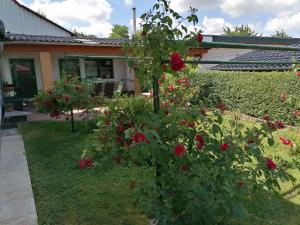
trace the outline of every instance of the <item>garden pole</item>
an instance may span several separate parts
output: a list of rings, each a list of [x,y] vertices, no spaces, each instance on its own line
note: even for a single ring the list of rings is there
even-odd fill
[[[72,106],[71,108],[71,121],[72,131],[71,129],[72,133],[76,133],[75,132],[74,119],[73,108]]]
[[[160,108],[159,99],[159,88],[158,79],[154,74],[153,79],[153,101],[154,113],[158,113]]]

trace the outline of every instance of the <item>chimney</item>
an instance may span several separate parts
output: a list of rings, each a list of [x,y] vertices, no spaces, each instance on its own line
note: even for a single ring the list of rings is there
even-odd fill
[[[136,34],[136,10],[135,5],[132,9],[133,11],[133,36],[137,35]]]

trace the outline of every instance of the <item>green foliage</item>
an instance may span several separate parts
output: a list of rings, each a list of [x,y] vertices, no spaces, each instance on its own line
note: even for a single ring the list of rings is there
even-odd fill
[[[123,25],[120,25],[117,24],[113,25],[113,27],[112,32],[109,37],[112,38],[119,39],[123,38],[128,39],[129,37],[129,28],[127,26]]]
[[[183,17],[169,7],[168,1],[164,0],[158,0],[151,10],[141,15],[142,25],[142,30],[141,35],[135,36],[130,43],[124,44],[128,54],[136,58],[129,60],[128,64],[132,68],[134,68],[136,75],[142,84],[149,87],[152,83],[153,76],[158,79],[164,71],[171,71],[169,67],[162,69],[162,59],[169,59],[172,52],[179,52],[184,59],[187,54],[187,47],[183,41],[188,40],[195,37],[195,33],[189,33],[185,24],[191,24],[195,25],[198,21],[196,14],[197,10],[192,7],[188,13],[187,16]],[[175,42],[175,40],[182,40],[182,42]],[[194,39],[195,43],[196,45],[196,39]],[[176,73],[174,73],[175,77]]]
[[[233,29],[229,27],[224,27],[223,29],[224,35],[229,36],[258,36],[258,32],[257,34],[249,25],[237,25],[236,27],[235,25]]]
[[[72,32],[74,33],[76,37],[83,38],[97,38],[97,36],[92,34],[88,34],[84,32],[78,31],[78,30],[74,28],[74,30]]]
[[[292,36],[286,32],[286,31],[282,29],[281,31],[275,31],[277,32],[273,35],[272,36],[272,37],[281,38],[292,38]]]
[[[90,82],[81,82],[78,78],[74,77],[75,78],[66,77],[68,78],[63,78],[54,82],[54,84],[52,88],[48,90],[41,90],[35,98],[34,103],[39,112],[49,113],[51,117],[58,117],[61,115],[67,115],[67,119],[69,119],[69,112],[71,112],[72,131],[74,131],[73,126],[74,124],[73,109],[83,110],[87,110],[91,109],[101,102],[102,98],[100,97],[92,97],[93,84]]]
[[[282,120],[290,124],[296,124],[298,120],[293,113],[300,110],[300,101],[295,97],[300,96],[300,78],[293,72],[210,72],[203,73],[198,73],[193,75],[192,82],[198,89],[198,94],[196,94],[193,100],[194,103],[199,103],[206,107],[212,108],[216,107],[221,101],[227,106],[228,110],[240,112],[251,116],[262,117],[266,114],[269,114],[278,120]]]
[[[279,187],[279,180],[286,181],[294,179],[287,172],[282,163],[285,159],[278,156],[273,159],[277,164],[277,170],[270,170],[265,163],[267,159],[264,154],[263,143],[269,140],[269,144],[273,146],[272,130],[268,129],[267,124],[263,122],[255,127],[247,127],[237,119],[230,120],[228,125],[224,123],[220,109],[210,114],[200,113],[199,107],[190,107],[182,103],[170,103],[157,114],[151,111],[151,103],[147,98],[137,97],[133,98],[118,99],[108,106],[108,110],[103,117],[99,118],[99,129],[96,133],[96,140],[99,140],[102,146],[102,150],[119,164],[128,165],[134,165],[140,168],[146,166],[155,171],[159,165],[159,175],[152,174],[145,182],[137,183],[137,192],[140,205],[146,214],[159,220],[159,224],[163,225],[172,224],[184,225],[203,224],[239,224],[238,221],[246,221],[248,214],[243,204],[256,192],[264,189],[275,190]],[[178,143],[185,147],[186,151],[181,157],[175,154],[175,147]],[[205,143],[203,147],[199,148],[195,139],[195,135],[201,135]],[[223,153],[219,148],[224,142],[230,146]],[[181,91],[174,89],[174,94]]]

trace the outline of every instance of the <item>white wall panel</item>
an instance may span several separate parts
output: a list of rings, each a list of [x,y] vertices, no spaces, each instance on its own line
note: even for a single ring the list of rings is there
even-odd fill
[[[66,37],[70,36],[70,33],[58,27],[46,20],[38,16],[23,8],[16,3],[12,0],[0,0],[0,18],[4,23],[7,32],[15,33],[19,34],[38,35],[62,36],[66,36]]]

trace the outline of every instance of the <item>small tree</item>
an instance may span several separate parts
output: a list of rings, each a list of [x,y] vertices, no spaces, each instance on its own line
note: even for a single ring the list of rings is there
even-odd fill
[[[286,32],[286,31],[282,29],[281,31],[275,31],[277,32],[273,35],[272,36],[272,37],[281,38],[292,38],[292,36]]]
[[[43,90],[38,93],[34,100],[36,106],[39,112],[49,113],[51,117],[57,118],[61,115],[67,115],[68,120],[69,118],[68,112],[70,112],[70,117],[72,132],[75,132],[74,119],[73,109],[80,109],[84,110],[92,108],[92,104],[93,100],[92,95],[92,84],[87,82],[82,82],[77,78],[63,78],[55,82],[52,88],[46,91]]]
[[[257,34],[254,30],[251,29],[249,25],[238,25],[236,26],[232,29],[229,27],[227,27],[223,28],[224,34],[224,35],[229,36],[258,36],[258,32]]]
[[[128,39],[129,37],[129,28],[127,26],[123,25],[120,25],[117,24],[113,25],[113,27],[112,32],[109,37],[112,38],[117,38],[115,39],[123,38]]]

